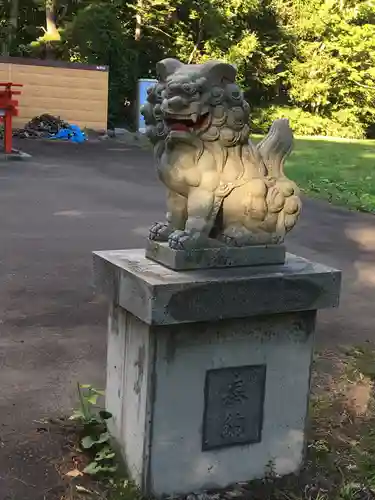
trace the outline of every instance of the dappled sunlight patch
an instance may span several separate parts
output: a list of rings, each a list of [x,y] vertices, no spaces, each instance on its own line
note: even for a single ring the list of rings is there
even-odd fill
[[[369,152],[361,154],[361,158],[367,159],[371,159],[371,160],[375,159],[375,144],[374,146],[374,152]]]
[[[354,267],[357,273],[356,280],[356,285],[361,285],[365,284],[366,285],[375,286],[375,270],[374,261],[370,262],[358,261],[354,263]]]
[[[347,394],[347,400],[348,408],[353,412],[356,417],[360,416],[364,416],[368,414],[369,405],[371,398],[373,387],[373,383],[368,377],[364,377],[362,381],[351,385],[348,389]]]
[[[355,241],[359,248],[370,252],[375,251],[375,224],[371,227],[370,225],[359,227],[350,227],[345,230],[345,234],[350,240]],[[375,254],[374,257],[375,260]]]
[[[372,226],[368,225],[360,227],[349,227],[344,231],[347,238],[355,243],[360,252],[360,258],[353,263],[355,269],[357,273],[356,282],[358,284],[367,284],[373,286],[375,285],[375,224]]]

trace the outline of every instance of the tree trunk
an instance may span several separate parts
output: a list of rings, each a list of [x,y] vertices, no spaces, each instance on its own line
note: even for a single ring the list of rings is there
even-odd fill
[[[55,17],[56,7],[56,0],[46,0],[46,32],[48,41],[59,41],[61,38],[60,34],[57,29]]]
[[[135,31],[135,40],[138,41],[141,39],[142,31],[142,14],[143,4],[143,0],[137,0],[136,22]]]
[[[9,30],[8,35],[8,53],[12,51],[11,50],[13,42],[17,29],[18,25],[19,5],[19,0],[12,0],[10,4]]]
[[[12,44],[18,24],[19,0],[11,0],[10,2],[8,23],[6,40],[5,38],[4,42],[3,40],[1,53],[5,56],[9,56],[11,52]]]

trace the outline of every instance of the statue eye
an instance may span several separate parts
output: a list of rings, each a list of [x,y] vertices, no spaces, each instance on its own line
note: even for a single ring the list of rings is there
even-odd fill
[[[182,85],[182,88],[185,93],[192,95],[196,93],[197,91],[197,86],[194,84],[193,84],[186,83]]]

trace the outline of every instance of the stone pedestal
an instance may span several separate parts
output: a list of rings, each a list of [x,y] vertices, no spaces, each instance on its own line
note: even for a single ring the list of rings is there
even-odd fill
[[[226,486],[232,483],[263,477],[270,468],[277,474],[286,474],[298,470],[303,460],[305,423],[307,414],[315,316],[317,309],[336,306],[339,298],[340,271],[287,254],[285,264],[279,265],[175,272],[145,258],[144,249],[96,253],[94,258],[97,287],[107,295],[110,302],[107,379],[107,408],[113,415],[110,430],[120,446],[131,476],[145,494],[170,495]]]

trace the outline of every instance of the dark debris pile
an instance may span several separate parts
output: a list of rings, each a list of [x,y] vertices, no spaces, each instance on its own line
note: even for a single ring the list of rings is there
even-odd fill
[[[62,129],[69,128],[69,124],[58,117],[48,114],[42,114],[42,115],[35,117],[28,122],[24,127],[20,129],[14,130],[13,135],[20,138],[47,138],[57,133]]]

